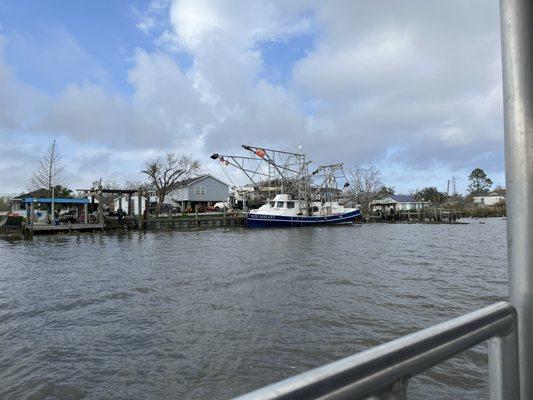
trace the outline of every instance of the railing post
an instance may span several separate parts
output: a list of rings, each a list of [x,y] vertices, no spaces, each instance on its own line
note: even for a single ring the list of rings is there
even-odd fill
[[[520,398],[519,388],[518,353],[518,345],[517,330],[516,323],[512,330],[505,335],[493,337],[489,341],[489,376],[490,400],[516,400]]]
[[[376,394],[367,398],[366,400],[407,400],[407,395],[408,377],[399,381],[392,385],[390,389],[382,393]]]
[[[511,303],[515,306],[518,314],[518,334],[520,393],[522,399],[533,399],[533,27],[533,0],[500,0],[504,97],[506,176],[508,215],[507,229],[508,233],[509,281]]]

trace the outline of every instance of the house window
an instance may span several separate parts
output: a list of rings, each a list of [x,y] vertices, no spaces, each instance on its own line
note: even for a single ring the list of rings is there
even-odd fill
[[[198,196],[204,196],[206,193],[206,187],[204,186],[196,186],[195,189],[195,195]]]

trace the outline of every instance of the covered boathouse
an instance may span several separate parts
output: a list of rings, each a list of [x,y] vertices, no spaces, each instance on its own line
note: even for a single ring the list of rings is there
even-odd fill
[[[26,221],[25,230],[32,232],[47,232],[60,231],[83,230],[90,230],[103,229],[103,221],[91,220],[89,209],[90,200],[86,198],[61,198],[39,197],[27,197],[22,199],[21,203],[24,204]],[[59,207],[57,210],[56,205]]]

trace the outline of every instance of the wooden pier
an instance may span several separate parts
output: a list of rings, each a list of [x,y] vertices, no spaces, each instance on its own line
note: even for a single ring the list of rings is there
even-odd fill
[[[405,223],[423,223],[442,224],[444,223],[449,224],[458,223],[457,221],[461,216],[460,212],[453,210],[447,210],[426,208],[416,211],[399,211],[369,215],[370,216],[365,216],[367,222]]]
[[[27,225],[26,229],[31,233],[53,233],[79,231],[102,231],[105,226],[101,223],[71,223],[59,225],[43,224],[34,224]]]
[[[206,228],[238,227],[245,226],[245,217],[239,214],[230,216],[220,215],[211,215],[186,217],[182,216],[178,217],[170,217],[150,218],[146,226],[147,229],[183,229]]]

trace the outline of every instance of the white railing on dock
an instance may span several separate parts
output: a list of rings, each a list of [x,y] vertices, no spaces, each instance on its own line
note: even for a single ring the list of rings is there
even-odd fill
[[[476,345],[489,340],[489,373],[491,399],[510,400],[519,398],[516,315],[514,307],[506,302],[500,302],[484,308],[406,336],[263,388],[237,398],[239,400],[304,400],[319,399],[323,400],[360,399],[407,399],[407,386],[410,378]]]

